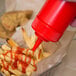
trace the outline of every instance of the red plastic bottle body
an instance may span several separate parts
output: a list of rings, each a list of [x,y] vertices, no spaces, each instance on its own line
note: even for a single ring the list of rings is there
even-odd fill
[[[43,7],[37,16],[32,24],[32,26],[39,38],[41,38],[43,40],[47,41],[51,41],[55,42],[58,41],[64,32],[65,30],[72,21],[76,16],[76,3],[63,1],[61,0],[47,0]]]

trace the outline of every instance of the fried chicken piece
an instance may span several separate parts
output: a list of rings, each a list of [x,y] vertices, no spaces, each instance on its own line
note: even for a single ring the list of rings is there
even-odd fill
[[[31,18],[33,11],[29,10],[25,11],[17,11],[5,13],[1,18],[1,22],[4,28],[8,31],[14,31],[15,30],[17,26],[23,25]]]

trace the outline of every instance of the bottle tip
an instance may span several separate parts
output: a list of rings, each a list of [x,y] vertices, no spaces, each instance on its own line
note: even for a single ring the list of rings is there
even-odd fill
[[[42,41],[39,37],[35,43],[34,47],[32,49],[34,52],[42,42]]]

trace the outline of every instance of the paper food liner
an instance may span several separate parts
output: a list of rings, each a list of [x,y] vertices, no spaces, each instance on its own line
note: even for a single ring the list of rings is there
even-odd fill
[[[71,31],[66,31],[62,37],[59,42],[55,43],[51,42],[46,42],[48,43],[44,42],[43,43],[42,42],[44,51],[47,51],[51,53],[52,54],[48,57],[40,61],[37,65],[37,71],[32,74],[32,76],[38,76],[44,72],[48,70],[62,61],[63,57],[66,55],[68,47],[75,33]],[[14,34],[12,38],[22,47],[25,47],[26,49],[27,46],[23,39],[22,32],[21,33],[21,28],[17,28],[17,32]],[[30,20],[26,26],[25,24],[24,28],[26,29],[26,31],[30,37],[31,36],[34,35],[34,31],[31,26],[31,24],[33,20]]]

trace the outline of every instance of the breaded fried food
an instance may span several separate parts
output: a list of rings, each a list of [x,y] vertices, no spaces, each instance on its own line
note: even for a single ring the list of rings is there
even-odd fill
[[[31,18],[33,11],[29,10],[25,10],[27,11],[18,11],[8,12],[4,14],[1,18],[1,22],[4,28],[8,31],[14,31],[15,30],[17,26],[23,25]]]

